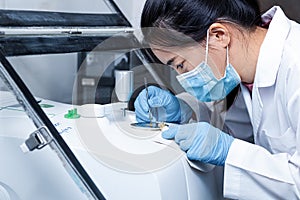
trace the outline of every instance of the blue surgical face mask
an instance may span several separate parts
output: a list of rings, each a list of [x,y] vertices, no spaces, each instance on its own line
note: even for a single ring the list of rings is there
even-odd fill
[[[211,69],[207,64],[208,52],[208,40],[209,34],[207,34],[206,55],[205,61],[203,62],[193,70],[183,74],[179,75],[176,77],[179,82],[184,89],[189,93],[194,96],[199,100],[203,102],[209,102],[224,99],[241,81],[240,77],[238,74],[229,62],[228,53],[228,46],[227,49],[227,64],[225,74],[223,78],[217,79]]]

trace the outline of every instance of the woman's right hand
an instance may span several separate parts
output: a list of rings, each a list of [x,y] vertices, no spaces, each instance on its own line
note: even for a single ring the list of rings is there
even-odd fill
[[[150,122],[149,115],[149,109],[153,113],[155,113],[153,117],[155,118],[154,121],[162,122],[179,123],[181,122],[181,118],[180,105],[179,100],[172,94],[168,91],[159,88],[154,86],[148,86],[148,99],[147,97],[147,93],[146,89],[142,90],[138,96],[134,103],[136,118],[138,122]]]

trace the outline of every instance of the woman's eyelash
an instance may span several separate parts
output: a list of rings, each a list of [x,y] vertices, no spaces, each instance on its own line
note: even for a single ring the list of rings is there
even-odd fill
[[[177,65],[176,68],[178,69],[180,69],[178,68],[183,69],[184,66],[182,62],[181,64]]]

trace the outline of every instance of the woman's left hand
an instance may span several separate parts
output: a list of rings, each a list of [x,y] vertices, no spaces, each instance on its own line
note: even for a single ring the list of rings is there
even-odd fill
[[[162,133],[162,137],[166,139],[174,139],[175,137],[175,142],[179,144],[181,149],[187,152],[187,157],[191,160],[197,160],[206,163],[223,166],[225,162],[229,149],[234,139],[233,137],[227,134],[205,122],[200,122],[183,125],[171,125],[168,130],[167,130]]]

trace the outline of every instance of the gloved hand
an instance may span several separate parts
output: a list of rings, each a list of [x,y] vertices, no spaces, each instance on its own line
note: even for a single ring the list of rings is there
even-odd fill
[[[223,166],[225,163],[229,149],[234,139],[233,137],[227,134],[205,122],[200,122],[183,125],[173,125],[167,130],[162,133],[162,137],[166,139],[171,139],[175,138],[175,142],[178,143],[183,151],[187,151],[187,155],[188,159],[193,160],[197,160],[206,163]]]
[[[149,99],[147,99],[146,90],[146,89],[142,90],[138,96],[134,103],[136,118],[138,122],[150,122],[149,115],[149,109],[152,109],[151,110],[154,115],[155,121],[165,122],[180,123],[181,119],[180,104],[178,99],[172,94],[168,91],[159,88],[154,86],[149,86],[148,89],[148,95]]]

